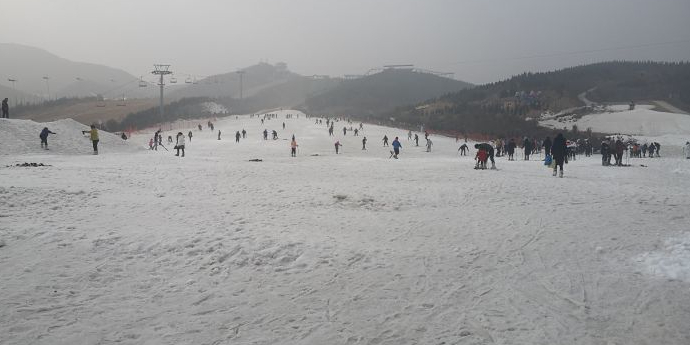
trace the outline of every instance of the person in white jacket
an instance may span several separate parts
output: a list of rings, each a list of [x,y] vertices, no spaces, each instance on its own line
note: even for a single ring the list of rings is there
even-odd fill
[[[180,156],[180,150],[182,150],[182,154],[181,157],[185,157],[185,136],[182,132],[178,132],[176,139],[176,144],[174,148],[178,151],[177,152],[175,156]]]
[[[684,148],[685,153],[686,157],[686,159],[690,159],[690,141],[688,142],[686,142],[686,144]]]

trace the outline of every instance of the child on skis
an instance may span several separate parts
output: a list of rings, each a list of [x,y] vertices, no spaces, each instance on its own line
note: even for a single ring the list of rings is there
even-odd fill
[[[483,148],[479,148],[475,157],[476,162],[475,169],[486,169],[487,166],[488,154]]]

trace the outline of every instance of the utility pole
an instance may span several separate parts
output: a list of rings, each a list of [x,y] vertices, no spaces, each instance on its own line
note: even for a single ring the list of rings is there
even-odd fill
[[[50,100],[50,96],[49,79],[51,79],[47,76],[43,76],[42,79],[44,79],[46,81],[47,91],[47,96],[48,100]]]
[[[15,86],[15,82],[17,82],[17,80],[12,78],[8,78],[7,80],[12,83],[12,87],[14,94],[14,106],[17,106],[17,95]]]
[[[164,76],[173,73],[172,71],[169,71],[170,65],[168,64],[154,64],[155,69],[152,74],[160,76],[160,81],[158,85],[160,86],[160,99],[159,112],[161,120],[163,119],[163,109],[164,85]]]
[[[243,76],[246,72],[247,71],[240,70],[235,73],[239,74],[240,80],[240,100],[244,99],[243,98]]]

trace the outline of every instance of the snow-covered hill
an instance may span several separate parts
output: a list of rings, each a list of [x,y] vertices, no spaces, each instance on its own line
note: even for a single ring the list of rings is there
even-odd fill
[[[15,155],[35,154],[52,155],[57,154],[64,155],[87,154],[92,153],[91,141],[87,134],[81,133],[90,129],[89,127],[70,119],[66,119],[50,122],[40,123],[29,120],[13,119],[0,119],[0,140],[1,146],[0,155]],[[144,145],[136,145],[131,142],[122,140],[119,136],[103,131],[99,131],[99,148],[102,153],[117,153],[134,152],[143,149]],[[45,126],[55,134],[48,135],[49,150],[41,149],[39,134]]]
[[[432,135],[434,145],[430,154],[407,139],[406,130],[366,125],[360,136],[342,135],[343,121],[336,123],[336,137],[329,137],[326,126],[295,112],[278,112],[279,118],[262,123],[256,118],[230,116],[215,123],[216,131],[179,128],[162,135],[194,131],[183,159],[166,150],[121,152],[117,141],[102,142],[102,155],[90,156],[88,141],[55,124],[49,155],[0,154],[0,337],[4,344],[593,344],[687,344],[690,337],[690,278],[688,212],[690,205],[690,161],[665,153],[663,158],[630,159],[632,167],[601,167],[600,157],[579,158],[566,165],[565,178],[555,178],[536,156],[532,161],[497,159],[498,170],[474,170],[472,156],[458,156],[456,140]],[[400,159],[392,159],[380,139],[400,137],[403,147]],[[74,139],[75,155],[54,155],[64,135]],[[289,137],[294,134],[299,145],[297,157],[290,157]],[[278,131],[280,140],[262,140],[263,129]],[[132,136],[135,145],[146,145],[151,133]],[[47,167],[14,167],[26,161],[52,165]],[[245,129],[249,136],[236,144],[233,133]],[[31,142],[38,146],[37,128],[30,129]],[[341,154],[334,154],[334,141],[343,143]],[[361,142],[365,135],[369,141],[364,151]],[[8,130],[2,129],[3,150]]]
[[[580,118],[569,118],[551,119],[540,121],[540,125],[558,129],[565,128],[569,130],[575,123],[581,131],[590,128],[596,132],[616,134],[626,134],[638,136],[655,137],[669,135],[673,136],[690,137],[690,115],[664,112],[652,110],[652,106],[639,105],[633,110],[627,110],[628,105],[619,105],[617,106],[609,106],[600,113],[586,115]]]

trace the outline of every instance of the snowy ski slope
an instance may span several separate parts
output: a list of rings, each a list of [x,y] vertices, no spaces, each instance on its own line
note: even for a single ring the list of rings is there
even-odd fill
[[[458,157],[456,140],[434,136],[431,154],[407,141],[406,131],[365,124],[363,134],[369,139],[368,150],[361,150],[361,136],[342,135],[343,121],[335,125],[335,139],[311,119],[283,119],[286,111],[263,127],[257,118],[231,116],[215,123],[223,138],[207,129],[194,131],[183,159],[170,152],[141,150],[154,132],[137,134],[124,146],[102,142],[100,156],[88,155],[89,147],[81,138],[62,135],[50,136],[51,152],[29,152],[37,138],[13,137],[27,149],[0,157],[0,259],[0,344],[613,344],[690,344],[690,236],[690,161],[676,157],[631,160],[632,168],[601,167],[599,157],[581,158],[566,165],[565,178],[554,178],[541,162],[497,159],[498,171],[474,171],[472,156]],[[391,159],[380,138],[400,136],[403,147],[400,159]],[[290,158],[288,138],[294,133],[299,145],[298,157]],[[278,130],[280,140],[261,140],[263,128]],[[25,161],[52,165],[38,168],[6,167]],[[234,131],[248,130],[248,138],[235,144]],[[342,155],[334,155],[334,140],[343,142]]]

